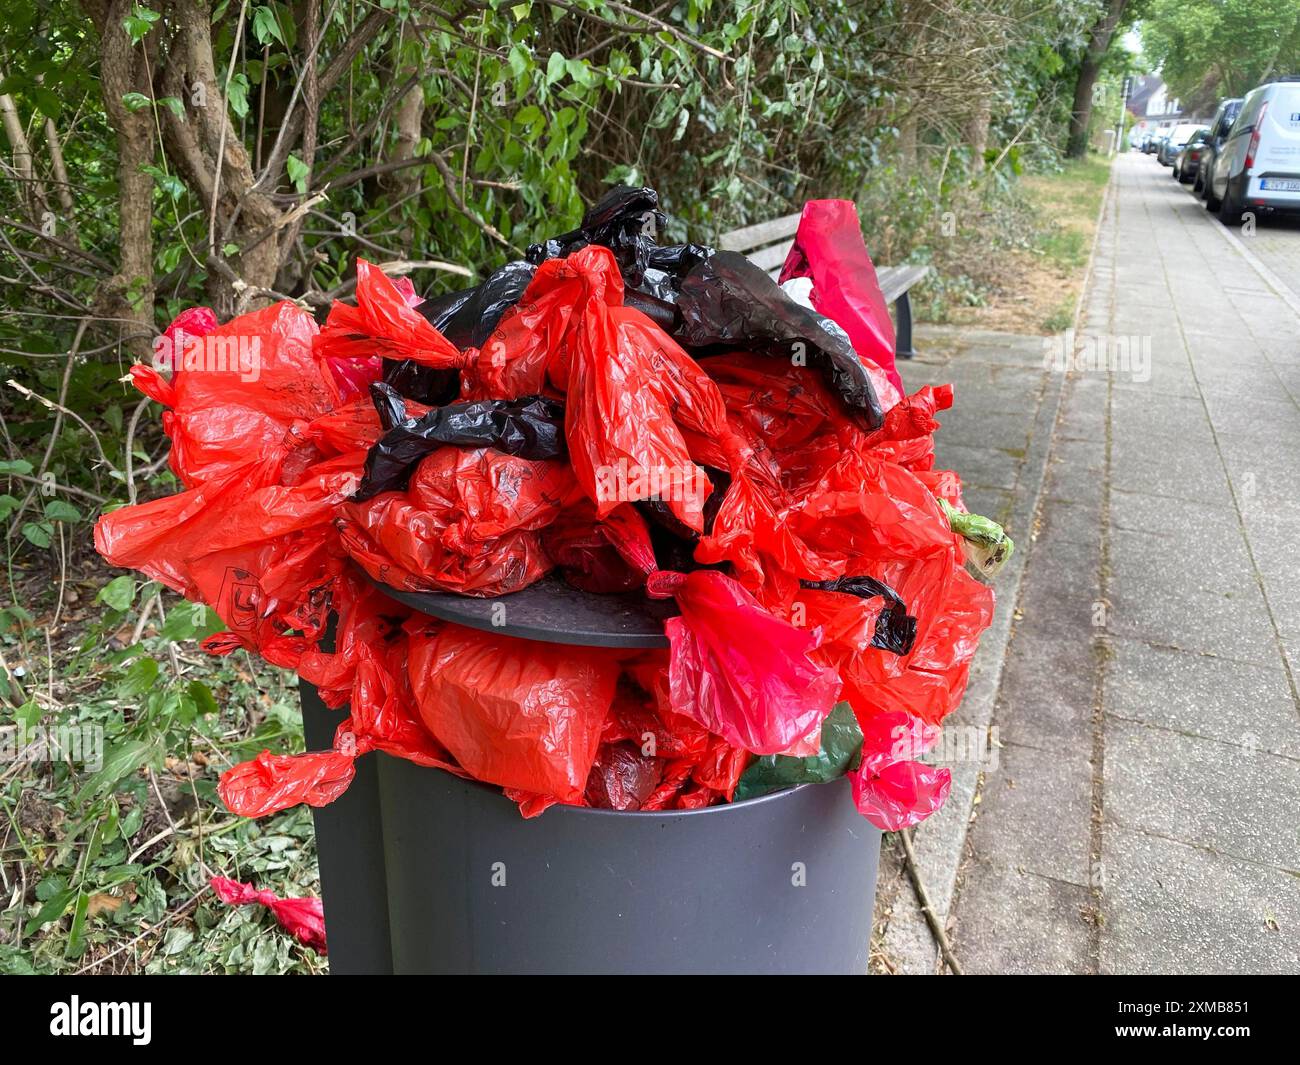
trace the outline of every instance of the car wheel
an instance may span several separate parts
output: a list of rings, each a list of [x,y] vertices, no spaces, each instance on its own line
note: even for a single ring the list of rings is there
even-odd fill
[[[1204,192],[1202,179],[1199,173],[1195,179],[1194,178],[1192,189],[1193,194],[1198,198],[1203,198]]]
[[[1208,211],[1218,212],[1221,201],[1214,195],[1212,184],[1208,181],[1203,184],[1205,204]]]
[[[1225,225],[1231,227],[1239,226],[1242,222],[1242,208],[1232,193],[1230,182],[1218,207],[1220,221]]]

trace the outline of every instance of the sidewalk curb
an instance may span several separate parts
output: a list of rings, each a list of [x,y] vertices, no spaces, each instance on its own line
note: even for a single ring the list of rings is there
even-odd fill
[[[992,723],[1024,575],[1034,551],[1033,531],[1040,511],[1067,375],[1044,370],[1028,449],[1018,475],[1011,521],[1019,549],[994,584],[999,608],[976,653],[966,696],[951,722],[986,732]],[[979,764],[967,762],[952,766],[952,787],[945,807],[912,833],[917,865],[940,921],[946,924],[956,899],[959,874],[963,862],[967,832],[974,815],[983,770]],[[914,895],[906,893],[899,901],[884,934],[883,947],[899,974],[934,974],[940,971],[940,953]],[[1094,237],[1071,328],[1076,336],[1095,283],[1096,252],[1103,224],[1114,194],[1115,183],[1113,167],[1098,213]]]

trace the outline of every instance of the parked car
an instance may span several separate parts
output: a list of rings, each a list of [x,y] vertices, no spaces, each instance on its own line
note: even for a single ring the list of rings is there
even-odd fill
[[[1177,155],[1188,142],[1193,135],[1204,127],[1197,123],[1180,123],[1171,130],[1167,137],[1161,144],[1157,154],[1157,161],[1163,166],[1172,166]]]
[[[1200,162],[1195,175],[1193,191],[1204,199],[1208,188],[1208,179],[1217,157],[1226,142],[1233,124],[1240,111],[1243,102],[1243,98],[1230,98],[1220,101],[1209,128],[1209,135],[1200,156]]]
[[[1192,136],[1175,158],[1172,170],[1173,177],[1183,184],[1191,183],[1199,169],[1209,133],[1209,127],[1203,127]]]
[[[1222,150],[1217,155],[1206,198],[1207,207],[1218,212],[1225,225],[1239,225],[1245,211],[1300,212],[1300,75],[1259,86],[1247,95]]]
[[[1153,154],[1157,153],[1165,135],[1162,131],[1156,130],[1145,143],[1143,148],[1144,154]]]

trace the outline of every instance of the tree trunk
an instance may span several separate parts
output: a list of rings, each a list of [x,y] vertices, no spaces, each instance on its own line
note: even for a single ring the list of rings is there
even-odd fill
[[[157,48],[153,30],[140,45],[133,45],[122,23],[132,8],[132,0],[107,0],[103,3],[87,5],[100,36],[100,78],[105,110],[118,139],[119,260],[117,272],[105,282],[97,301],[101,315],[119,320],[119,332],[134,356],[147,357],[155,329],[153,318],[154,291],[152,234],[153,178],[142,169],[155,161],[154,118],[149,108],[130,111],[122,100],[130,92],[153,96],[146,72],[145,49]]]
[[[1088,45],[1082,61],[1076,83],[1066,153],[1069,158],[1081,158],[1086,154],[1094,91],[1103,61],[1128,0],[1108,0],[1107,8],[1090,33]]]

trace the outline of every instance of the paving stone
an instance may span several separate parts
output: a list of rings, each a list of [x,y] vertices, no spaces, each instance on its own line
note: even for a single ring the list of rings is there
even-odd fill
[[[1223,536],[1239,527],[1237,514],[1229,498],[1219,503],[1207,503],[1127,491],[1112,487],[1109,497],[1109,513],[1112,528],[1143,532],[1166,533],[1177,527],[1191,529],[1206,535]]]
[[[1089,890],[1076,885],[981,862],[973,862],[967,867],[961,895],[963,911],[978,914],[978,921],[959,917],[953,944],[967,974],[1075,974],[1088,971],[1091,930],[1083,915],[1093,901]]]
[[[1094,679],[1098,658],[1093,644],[1057,633],[1036,632],[1033,638],[1013,639],[1004,667],[994,719],[1000,742],[1052,749],[1078,748],[1086,741],[1091,747],[1091,723],[1095,698]]]
[[[1177,585],[1178,575],[1175,571],[1164,588],[1157,588],[1149,581],[1114,580],[1108,590],[1111,607],[1108,630],[1118,635],[1140,638],[1159,645],[1221,655],[1248,662],[1267,663],[1276,659],[1278,650],[1275,633],[1258,585],[1244,585],[1232,591],[1215,591],[1189,585]],[[1158,570],[1153,567],[1147,576],[1154,578]]]
[[[1103,841],[1104,888],[1100,967],[1103,974],[1295,973],[1297,966],[1297,936],[1300,932],[1300,897],[1294,874],[1134,831],[1108,826]]]
[[[1218,451],[1211,445],[1180,445],[1177,449],[1146,447],[1134,443],[1129,446],[1114,448],[1111,454],[1112,488],[1216,504],[1231,503],[1227,477]]]
[[[985,447],[975,447],[952,443],[944,439],[940,433],[936,441],[936,464],[937,468],[952,469],[959,473],[965,483],[995,488],[1015,489],[1017,476],[1023,454],[1011,451]]]
[[[1084,746],[1081,735],[1069,742],[1042,748],[1004,742],[996,761],[996,768],[985,768],[980,813],[970,834],[970,848],[975,855],[1019,871],[1030,872],[1082,886],[1089,885],[1089,847],[1092,799],[1091,745]]]
[[[1219,657],[1152,646],[1142,641],[1116,638],[1110,642],[1110,659],[1105,673],[1104,704],[1109,715],[1300,760],[1300,720],[1285,672],[1279,662],[1258,665]]]
[[[1114,512],[1107,556],[1112,576],[1112,585],[1127,592],[1142,590],[1153,595],[1177,595],[1189,587],[1230,596],[1257,586],[1254,565],[1239,526],[1235,521],[1182,525],[1173,522],[1160,533],[1114,528]]]
[[[1107,820],[1120,826],[1194,844],[1242,859],[1300,871],[1300,830],[1295,817],[1294,795],[1300,794],[1300,762],[1263,751],[1109,717],[1105,723],[1105,773],[1103,806]]]

